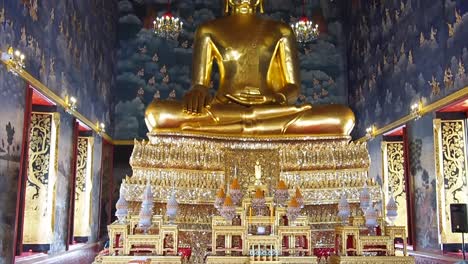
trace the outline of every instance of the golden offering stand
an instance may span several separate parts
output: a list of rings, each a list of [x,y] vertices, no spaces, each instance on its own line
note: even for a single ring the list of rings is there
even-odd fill
[[[381,229],[382,235],[362,235],[363,229],[367,231],[367,228],[363,228],[363,217],[350,218],[350,226],[337,226],[335,229],[335,241],[336,255],[330,258],[330,264],[351,263],[368,263],[372,260],[372,263],[402,263],[415,264],[415,258],[407,255],[406,228],[403,226],[390,226],[386,225],[384,220],[381,216],[377,220],[378,224]],[[403,240],[403,256],[397,256],[395,250],[395,239],[400,238]],[[351,243],[347,242],[351,239]]]
[[[109,251],[107,256],[98,256],[94,263],[108,264],[133,263],[132,260],[136,263],[153,263],[176,264],[182,263],[181,257],[177,256],[178,236],[178,229],[176,225],[165,225],[161,215],[154,215],[152,219],[152,224],[145,233],[138,227],[139,215],[130,215],[124,223],[117,221],[108,226],[109,240]]]
[[[236,215],[231,222],[220,216],[214,216],[212,220],[212,254],[207,257],[207,263],[219,264],[230,263],[316,263],[317,258],[311,255],[312,252],[310,243],[311,239],[311,228],[306,216],[300,216],[295,220],[285,225],[286,211],[285,207],[276,207],[265,185],[259,183],[259,179],[256,179],[256,184],[249,186],[248,191],[246,195],[252,196],[252,190],[258,189],[263,191],[265,195],[265,207],[268,211],[268,215],[252,215],[252,197],[243,198],[241,205],[236,208]],[[302,240],[302,244],[297,242]]]

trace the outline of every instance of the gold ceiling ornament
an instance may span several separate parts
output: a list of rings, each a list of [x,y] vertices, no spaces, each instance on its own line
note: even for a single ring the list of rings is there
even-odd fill
[[[174,17],[170,10],[171,8],[171,0],[167,0],[167,12],[161,16],[156,18],[153,22],[154,27],[154,31],[156,35],[162,38],[173,40],[177,40],[179,36],[183,29],[183,23],[179,17]]]

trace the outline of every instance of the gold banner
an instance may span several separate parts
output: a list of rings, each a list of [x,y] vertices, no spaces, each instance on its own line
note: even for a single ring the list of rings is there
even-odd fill
[[[437,177],[437,189],[439,216],[439,229],[441,233],[442,243],[461,243],[461,234],[451,233],[451,227],[450,204],[455,203],[468,203],[468,188],[467,184],[468,180],[466,172],[466,149],[465,120],[444,120],[434,119],[435,139],[435,150]]]
[[[28,155],[28,179],[26,189],[25,200],[23,244],[49,244],[52,240],[54,220],[55,185],[57,169],[57,149],[58,119],[58,114],[32,112],[31,114],[30,137]]]
[[[94,138],[89,137],[78,137],[78,144],[77,157],[76,176],[75,199],[74,224],[74,231],[73,235],[76,237],[87,237],[91,235],[91,200],[92,178],[93,139]]]
[[[407,220],[407,194],[405,186],[404,156],[404,147],[403,142],[382,142],[383,158],[384,159],[383,176],[384,203],[387,204],[391,196],[393,196],[398,207],[398,217],[394,223],[396,226],[404,226],[408,231]]]

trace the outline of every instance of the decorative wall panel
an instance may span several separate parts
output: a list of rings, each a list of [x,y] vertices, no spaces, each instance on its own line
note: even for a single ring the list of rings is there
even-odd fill
[[[91,227],[91,200],[92,176],[93,138],[89,137],[79,137],[78,140],[76,175],[75,199],[74,222],[74,237],[87,237],[91,235],[90,225]]]
[[[405,186],[404,156],[404,147],[403,142],[383,142],[382,145],[384,166],[383,171],[384,176],[383,180],[384,200],[386,205],[392,194],[398,206],[398,217],[394,225],[402,226],[406,226],[408,231],[407,222],[407,194]]]
[[[436,151],[435,154],[437,174],[437,187],[438,199],[439,221],[439,229],[441,236],[442,243],[461,243],[461,235],[452,233],[451,230],[450,204],[455,203],[468,203],[468,192],[466,168],[466,151],[465,120],[444,120],[436,119],[434,122]]]
[[[42,244],[49,244],[52,240],[52,232],[54,224],[55,183],[57,168],[56,160],[57,154],[57,144],[58,114],[42,113],[33,112],[31,115],[30,134],[28,157],[28,179],[26,185],[24,223],[23,240],[23,244],[31,244],[35,245]]]

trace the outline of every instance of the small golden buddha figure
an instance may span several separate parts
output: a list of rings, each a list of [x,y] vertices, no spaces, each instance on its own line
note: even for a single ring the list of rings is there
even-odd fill
[[[313,106],[309,104],[295,105],[299,92],[300,81],[296,39],[293,31],[288,24],[257,16],[257,10],[263,11],[263,0],[225,0],[225,16],[208,22],[199,26],[195,35],[193,55],[192,86],[185,96],[183,102],[154,100],[146,109],[145,120],[150,133],[197,132],[208,134],[244,136],[242,135],[293,135],[338,136],[349,135],[354,125],[354,114],[348,107],[340,105],[325,105]],[[213,99],[209,95],[212,68],[215,61],[218,65],[220,76],[219,87]]]

